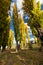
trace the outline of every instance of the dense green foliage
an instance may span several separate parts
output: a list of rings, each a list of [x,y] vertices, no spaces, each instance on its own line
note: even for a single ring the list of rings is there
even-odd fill
[[[36,3],[36,0],[24,0],[23,5],[24,12],[30,17],[28,24],[28,26],[29,24],[31,28],[34,35],[36,36],[37,34],[38,38],[40,38],[41,41],[43,40],[41,38],[43,36],[43,34],[41,32],[42,30],[43,33],[42,28],[43,30],[42,26],[43,28],[43,22],[42,24],[43,20],[43,13],[42,15],[43,12],[41,10],[40,0]],[[42,36],[41,35],[40,37],[40,32],[41,33]],[[41,29],[41,31],[39,30]]]
[[[18,13],[16,4],[14,4],[14,10],[13,14],[14,22],[14,26],[15,36],[16,40],[18,40],[19,32],[19,24]]]
[[[24,21],[21,15],[20,14],[18,15],[17,7],[15,3],[14,5],[14,9],[13,13],[14,23],[14,27],[15,37],[17,46],[18,48],[18,40],[21,47],[26,46],[26,37],[28,36],[27,33],[28,35],[28,30],[27,25],[25,25]]]
[[[11,48],[13,44],[14,40],[14,33],[10,28],[9,34],[8,45],[9,48]]]
[[[19,35],[19,22],[18,15],[17,6],[18,5],[14,4],[13,16],[14,20],[14,29],[16,42],[16,48],[18,51],[18,47]]]
[[[27,0],[29,1],[24,0],[23,6],[24,12],[26,12],[27,15],[30,16],[29,22],[28,23],[31,27],[31,28],[35,27],[36,29],[36,26],[40,26],[39,21],[40,23],[40,11],[41,13],[40,8],[40,2],[39,2],[36,4],[35,0]]]
[[[0,46],[1,44],[4,48],[5,47],[8,41],[9,31],[10,21],[10,17],[8,16],[8,12],[10,5],[10,0],[2,0],[4,1],[0,0]]]
[[[26,35],[28,34],[28,30],[26,25],[25,24],[23,19],[21,15],[19,15],[20,25],[19,24],[20,36],[20,43],[21,47],[25,47],[26,45]]]

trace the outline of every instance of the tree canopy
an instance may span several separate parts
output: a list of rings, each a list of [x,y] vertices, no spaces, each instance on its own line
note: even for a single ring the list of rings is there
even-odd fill
[[[8,11],[10,7],[10,0],[2,0],[4,1],[0,0],[0,45],[5,46],[6,46],[6,45],[8,41],[9,32],[10,24],[10,16],[8,16]]]
[[[14,30],[15,34],[16,46],[16,50],[18,50],[18,46],[19,36],[19,22],[18,15],[17,6],[18,5],[14,4],[13,16],[14,20]]]
[[[43,30],[42,26],[43,27],[43,23],[42,22],[43,22],[43,14],[42,14],[43,12],[41,11],[41,4],[40,4],[40,0],[36,3],[36,0],[24,0],[24,2],[23,2],[23,10],[24,10],[24,12],[31,18],[29,19],[28,24],[31,28],[34,35],[37,36],[39,38],[43,36],[43,34],[42,35],[43,31],[42,31],[42,33],[40,31]],[[42,36],[40,36],[40,32]],[[41,39],[40,40],[42,41]],[[40,29],[42,29],[40,30]]]

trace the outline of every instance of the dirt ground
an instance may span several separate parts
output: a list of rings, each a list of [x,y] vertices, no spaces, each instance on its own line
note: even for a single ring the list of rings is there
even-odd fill
[[[7,51],[1,52],[0,50],[0,65],[43,65],[43,52],[38,51],[34,50],[21,50],[17,53],[16,54],[14,50],[9,50],[11,51]]]

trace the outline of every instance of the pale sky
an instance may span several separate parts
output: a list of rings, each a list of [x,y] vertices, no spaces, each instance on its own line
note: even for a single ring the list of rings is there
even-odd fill
[[[22,1],[24,0],[17,0],[17,5],[19,9],[22,8]],[[43,4],[43,0],[40,0],[40,3]],[[37,1],[39,0],[35,0]]]
[[[43,4],[43,0],[40,0],[40,3]],[[37,1],[39,0],[35,0]]]
[[[21,10],[22,6],[22,1],[24,0],[17,0],[17,5],[19,10]],[[43,0],[40,0],[40,3],[43,4]],[[21,14],[23,14],[23,11],[21,11]],[[37,1],[39,0],[35,0]]]
[[[43,3],[43,0],[40,0],[41,3]]]
[[[19,14],[20,13],[23,14],[23,11],[21,10],[22,6],[22,1],[24,0],[17,0],[16,4],[17,2],[17,6],[18,10],[20,10]],[[14,2],[10,4],[12,5],[10,6],[12,6],[11,9],[13,11]],[[41,1],[39,2],[43,4],[43,0],[39,0]],[[37,2],[38,0],[35,1]]]
[[[22,1],[24,0],[17,0],[17,5],[20,10],[22,7]]]

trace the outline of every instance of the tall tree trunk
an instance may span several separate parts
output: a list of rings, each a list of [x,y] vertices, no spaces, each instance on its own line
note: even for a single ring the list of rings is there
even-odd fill
[[[41,43],[40,42],[41,46],[41,50],[40,48],[41,51],[43,48],[43,30],[39,27],[35,26],[36,29],[38,33],[37,38],[39,38]]]
[[[3,43],[2,46],[2,52],[5,51],[6,46],[7,45]]]
[[[17,53],[19,49],[18,46],[18,39],[16,42],[16,51]]]

